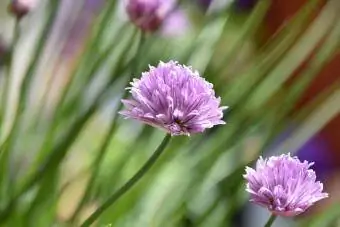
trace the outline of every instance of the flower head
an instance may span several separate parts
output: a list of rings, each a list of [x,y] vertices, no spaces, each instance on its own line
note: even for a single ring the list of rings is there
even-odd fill
[[[127,12],[131,21],[138,27],[142,30],[146,32],[152,32],[157,30],[162,24],[168,13],[170,12],[174,5],[174,1],[172,0],[128,0],[126,7]]]
[[[272,212],[277,215],[286,216],[294,216],[304,212],[317,201],[328,197],[328,193],[323,193],[323,184],[316,180],[316,173],[310,168],[313,164],[306,161],[302,162],[296,157],[291,157],[289,154],[276,157],[271,157],[267,159],[260,158],[257,162],[255,170],[249,167],[246,168],[246,173],[244,176],[247,181],[247,190],[251,196],[251,201],[257,204],[268,208]]]
[[[161,128],[174,135],[188,135],[203,132],[206,128],[210,128],[216,125],[226,123],[222,120],[223,114],[222,110],[226,107],[220,107],[220,98],[216,98],[212,85],[199,76],[198,71],[193,71],[191,67],[181,65],[174,61],[166,63],[160,62],[157,67],[150,67],[149,71],[143,73],[141,79],[134,79],[131,83],[130,92],[133,98],[129,100],[122,100],[128,110],[119,112],[128,118],[136,119],[150,125]]]
[[[38,0],[12,0],[9,6],[9,11],[14,15],[19,18],[23,17],[24,16],[28,13],[34,8],[36,7]]]

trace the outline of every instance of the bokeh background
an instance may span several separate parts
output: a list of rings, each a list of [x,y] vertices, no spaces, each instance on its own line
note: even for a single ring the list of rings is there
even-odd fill
[[[77,226],[136,171],[148,158],[164,136],[163,132],[130,120],[125,120],[116,113],[121,108],[120,99],[127,94],[124,89],[129,81],[160,61],[175,60],[193,66],[201,75],[214,84],[217,94],[222,97],[222,103],[230,107],[225,114],[226,126],[215,128],[201,135],[175,138],[166,153],[146,177],[120,200],[100,217],[94,226],[143,227],[192,227],[216,227],[220,226],[251,227],[263,226],[270,214],[264,209],[249,203],[242,177],[245,165],[252,165],[259,155],[266,156],[291,152],[302,159],[315,162],[314,169],[331,197],[312,207],[308,212],[293,219],[280,218],[272,225],[278,227],[290,226],[340,227],[340,66],[340,0],[197,0],[167,1],[173,8],[158,31],[146,34],[144,43],[140,46],[141,32],[129,21],[123,0],[40,0],[31,12],[16,24],[15,19],[7,10],[9,1],[0,0],[0,39],[1,133],[0,225],[14,227]],[[9,51],[13,57],[11,70],[5,70]],[[16,201],[14,206],[8,206],[13,197]]]

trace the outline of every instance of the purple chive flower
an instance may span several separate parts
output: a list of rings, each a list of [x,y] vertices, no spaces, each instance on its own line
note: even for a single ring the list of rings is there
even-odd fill
[[[244,177],[247,181],[247,190],[250,194],[252,202],[267,208],[276,215],[285,216],[294,216],[304,212],[317,201],[328,197],[328,193],[323,193],[323,184],[316,180],[316,173],[310,168],[313,164],[306,161],[302,162],[296,157],[291,157],[290,154],[284,155],[271,157],[267,159],[260,158],[257,162],[255,170],[249,167],[246,167],[246,173]]]
[[[174,61],[166,63],[160,62],[157,67],[150,66],[150,71],[142,73],[141,79],[135,79],[130,83],[132,87],[128,88],[133,98],[129,100],[122,100],[127,109],[120,113],[128,118],[132,118],[153,126],[163,129],[172,135],[188,135],[203,132],[206,128],[210,128],[216,125],[226,123],[222,120],[223,114],[222,110],[227,107],[220,107],[220,98],[216,98],[213,86],[202,78],[197,71],[193,71],[191,67],[181,65]]]
[[[146,32],[153,32],[157,30],[161,26],[163,21],[171,10],[175,2],[171,0],[128,0],[126,7],[126,10],[131,21],[138,27],[142,30]]]
[[[38,2],[38,0],[12,0],[9,6],[9,10],[11,13],[19,18],[23,17],[24,16],[28,13],[34,8],[35,8]]]

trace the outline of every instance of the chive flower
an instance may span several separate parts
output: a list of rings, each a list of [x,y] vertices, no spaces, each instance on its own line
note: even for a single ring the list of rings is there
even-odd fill
[[[36,7],[38,0],[11,0],[11,2],[9,5],[9,11],[18,18],[21,18],[27,14],[34,8]]]
[[[171,5],[172,0],[165,0],[167,1],[161,0],[127,0],[126,10],[129,17],[132,22],[140,29],[145,32],[153,32],[159,29],[161,26],[168,13],[170,13]]]
[[[302,213],[305,211],[316,202],[320,200],[328,197],[328,194],[323,192],[323,184],[316,180],[316,174],[310,167],[315,163],[310,163],[306,161],[302,162],[296,157],[292,157],[289,155],[284,154],[280,156],[274,156],[267,159],[260,158],[257,162],[255,170],[249,167],[246,167],[246,173],[244,177],[247,181],[246,191],[250,193],[250,201],[261,206],[265,207],[275,215],[284,216],[294,216]]]
[[[179,64],[175,60],[165,63],[161,61],[157,67],[150,66],[150,71],[142,73],[141,79],[134,79],[129,89],[133,98],[126,100],[121,100],[127,109],[119,113],[125,116],[125,117],[135,119],[155,127],[161,128],[172,135],[188,135],[202,132],[206,129],[221,124],[226,124],[222,119],[223,115],[223,110],[227,107],[220,107],[220,98],[215,97],[215,93],[213,89],[213,85],[200,76],[198,72],[189,67]]]

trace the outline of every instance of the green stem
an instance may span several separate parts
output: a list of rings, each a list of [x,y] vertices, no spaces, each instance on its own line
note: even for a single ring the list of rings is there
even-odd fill
[[[8,59],[6,70],[6,75],[4,89],[2,96],[1,104],[0,121],[0,125],[1,129],[0,133],[3,133],[4,127],[4,120],[7,107],[8,99],[10,88],[12,76],[13,60],[14,54],[14,50],[18,42],[20,35],[20,24],[19,26],[20,21],[19,20],[15,20],[13,35],[13,41],[11,45],[11,49],[9,54]]]
[[[87,227],[91,225],[104,211],[116,202],[120,198],[132,188],[137,182],[141,180],[143,176],[147,173],[156,162],[160,156],[165,150],[166,146],[168,145],[171,138],[171,134],[167,134],[161,143],[153,154],[148,160],[131,179],[127,182],[119,189],[104,202],[92,215],[85,220],[81,226],[82,227]]]
[[[91,44],[89,48],[85,53],[83,58],[80,62],[78,67],[70,74],[72,75],[70,80],[64,88],[56,106],[54,114],[52,116],[51,124],[48,129],[37,157],[33,166],[39,165],[45,157],[45,151],[50,150],[57,128],[58,124],[64,119],[69,119],[65,114],[64,109],[68,109],[73,108],[77,106],[77,102],[84,96],[84,93],[80,92],[67,103],[66,101],[68,96],[72,90],[72,86],[77,83],[76,82],[77,77],[81,75],[81,78],[86,81],[84,87],[90,83],[91,76],[97,72],[103,64],[104,60],[111,54],[115,42],[100,55],[98,60],[95,61],[94,65],[91,64],[91,60],[93,56],[97,51],[96,48],[102,40],[102,36],[97,34],[93,40],[91,40]],[[111,73],[115,78],[119,73],[116,72],[120,71],[115,69]],[[117,63],[118,65],[122,64],[122,60]],[[81,91],[87,90],[82,88]],[[91,67],[87,68],[89,64]],[[105,25],[100,25],[101,27]],[[121,52],[125,53],[126,51]],[[125,49],[129,47],[123,48]],[[124,59],[123,57],[120,59]]]
[[[268,220],[264,227],[271,227],[275,220],[276,220],[277,216],[273,214],[272,214]]]
[[[0,212],[0,223],[4,222],[5,219],[14,207],[16,202],[18,198],[31,188],[46,175],[49,171],[53,171],[57,168],[59,163],[63,160],[69,149],[90,117],[96,112],[99,107],[105,100],[106,95],[117,78],[116,76],[113,76],[102,89],[90,106],[85,112],[80,115],[70,127],[69,131],[63,135],[63,136],[57,143],[50,152],[49,155],[41,166],[24,184],[14,196],[10,201],[6,207]],[[122,74],[124,72],[130,67],[133,61],[131,60],[120,67],[118,67],[112,71],[112,75]],[[120,66],[122,63],[121,61],[118,65]]]
[[[60,120],[62,116],[62,112],[61,110],[70,91],[74,83],[76,83],[76,77],[80,75],[84,72],[89,72],[91,73],[85,77],[90,77],[101,65],[102,61],[98,63],[95,69],[94,68],[90,69],[89,66],[92,67],[92,56],[97,52],[98,42],[99,44],[102,40],[105,29],[108,23],[108,19],[115,7],[115,1],[108,2],[107,10],[103,18],[98,19],[100,22],[98,31],[92,31],[93,34],[90,40],[90,46],[85,52],[81,60],[78,65],[71,74],[71,77],[66,86],[64,87],[56,105],[55,112],[53,113],[51,122],[53,122],[49,127],[46,135],[44,139],[37,157],[35,161],[33,166],[35,166],[42,162],[44,155],[44,151],[49,150],[51,146],[56,133],[56,129]],[[33,125],[36,125],[40,118],[37,116],[36,121]],[[40,108],[44,108],[44,99]],[[101,56],[100,59],[101,60],[103,56]]]
[[[76,222],[79,214],[82,209],[88,200],[91,194],[94,184],[94,183],[97,178],[100,169],[100,165],[107,151],[108,145],[110,144],[112,136],[113,136],[115,131],[117,127],[117,120],[116,116],[115,116],[111,123],[109,130],[106,135],[104,142],[101,146],[97,154],[98,154],[93,163],[93,171],[91,175],[90,180],[88,181],[86,189],[83,195],[81,200],[77,206],[71,217],[69,221],[72,224]],[[120,104],[117,109],[118,111],[121,107],[121,106]]]
[[[17,45],[20,35],[20,31],[19,20],[15,20],[13,39],[11,48],[8,59],[6,70],[6,76],[5,80],[4,89],[1,99],[0,126],[0,133],[5,134],[5,127],[6,118],[5,120],[6,114],[6,110],[8,106],[8,99],[13,75],[12,74],[13,67],[14,51]],[[7,140],[5,139],[0,147],[0,186],[1,184],[0,191],[0,199],[4,200],[10,197],[12,192],[9,188],[12,188],[12,181],[9,172],[10,161],[11,157],[9,152],[6,152],[7,146]]]
[[[112,121],[103,143],[99,149],[97,153],[98,154],[93,163],[93,171],[90,178],[85,191],[81,199],[71,217],[69,220],[69,223],[74,224],[77,220],[79,214],[84,206],[88,200],[91,194],[93,187],[93,185],[96,179],[99,172],[100,165],[107,151],[107,148],[111,140],[112,135],[113,135],[117,127],[117,118],[115,117]],[[145,43],[145,38],[144,34],[141,34],[137,49],[136,54],[133,60],[133,67],[137,67],[138,59],[142,51],[141,51],[144,46],[143,44]],[[122,105],[122,103],[120,103],[117,108],[116,110],[116,114],[121,109]],[[128,81],[127,79],[126,85],[130,82],[130,77]],[[123,98],[125,98],[128,93],[126,93]]]
[[[253,36],[254,33],[257,32],[263,21],[271,4],[271,1],[266,0],[262,0],[260,1],[259,1],[247,20],[238,38],[234,43],[230,51],[227,52],[223,57],[223,62],[219,63],[216,70],[216,75],[223,75],[223,71],[225,68],[225,63],[229,63],[234,61],[236,57],[237,57],[240,50],[243,49],[246,44],[246,40]],[[219,83],[216,85],[221,85],[223,81],[221,81],[222,77],[219,77],[218,80]]]
[[[114,119],[112,119],[109,129],[105,137],[104,141],[100,147],[97,153],[98,154],[95,159],[93,163],[93,171],[91,175],[90,180],[88,181],[86,189],[83,196],[69,220],[70,223],[73,224],[77,221],[78,216],[84,206],[88,200],[91,194],[93,187],[94,183],[96,179],[100,169],[100,165],[108,149],[107,149],[110,143],[112,137],[117,128],[117,116],[118,112],[122,107],[122,103],[120,102],[117,107],[115,111],[115,115]],[[123,98],[125,98],[128,93],[123,94]],[[136,57],[138,55],[138,51],[137,50],[137,54]],[[128,79],[127,83],[130,81]],[[139,46],[141,46],[140,43]]]
[[[9,135],[11,141],[13,136],[14,138],[17,131],[21,120],[23,116],[23,113],[26,107],[27,103],[29,88],[35,72],[38,66],[43,51],[45,46],[46,40],[48,40],[52,26],[56,17],[58,9],[60,2],[56,0],[52,1],[49,6],[51,10],[49,14],[48,18],[45,24],[38,41],[32,57],[28,68],[25,73],[24,77],[20,85],[19,97],[17,110],[15,115],[13,124]]]

